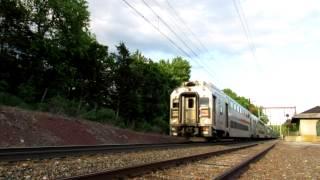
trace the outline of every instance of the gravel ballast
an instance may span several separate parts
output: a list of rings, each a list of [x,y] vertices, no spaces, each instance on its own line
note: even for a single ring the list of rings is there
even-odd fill
[[[141,180],[148,179],[165,179],[169,180],[182,179],[213,179],[225,171],[241,162],[245,159],[259,152],[269,146],[275,142],[270,142],[248,148],[239,150],[232,152],[215,156],[210,157],[202,160],[196,161],[170,168],[155,171],[144,175],[139,177],[134,177],[133,179]]]
[[[212,145],[208,146],[195,147],[154,150],[149,150],[125,153],[101,154],[86,156],[59,158],[39,160],[34,160],[15,162],[0,162],[0,179],[51,179],[67,177],[86,174],[106,170],[108,170],[136,165],[153,162],[165,160],[192,155],[210,152],[227,148],[230,148],[231,146]]]
[[[255,163],[251,164],[248,170],[241,175],[239,179],[271,179],[269,180],[278,179],[320,179],[320,144],[316,144],[299,142],[280,142],[261,159]]]

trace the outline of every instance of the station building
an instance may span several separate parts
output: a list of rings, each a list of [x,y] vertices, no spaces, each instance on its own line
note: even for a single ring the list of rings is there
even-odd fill
[[[295,124],[299,126],[299,131],[298,136],[292,136],[286,137],[286,140],[291,141],[303,141],[316,142],[320,142],[320,106],[316,106],[316,107],[310,109],[294,116],[292,117],[291,124]]]

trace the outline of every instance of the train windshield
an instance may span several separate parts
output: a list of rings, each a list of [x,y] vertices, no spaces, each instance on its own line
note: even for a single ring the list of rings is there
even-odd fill
[[[205,97],[201,97],[199,102],[200,106],[208,106],[209,104],[209,98]]]

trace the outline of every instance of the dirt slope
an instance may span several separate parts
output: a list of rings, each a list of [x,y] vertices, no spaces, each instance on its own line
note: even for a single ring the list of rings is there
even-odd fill
[[[47,113],[39,112],[27,111],[16,108],[0,106],[0,147],[9,147],[42,146],[69,145],[83,145],[106,144],[116,144],[139,143],[154,143],[177,142],[185,141],[180,138],[176,138],[162,135],[154,134],[140,133],[129,130],[117,128],[112,126],[90,121],[79,119],[68,118]]]

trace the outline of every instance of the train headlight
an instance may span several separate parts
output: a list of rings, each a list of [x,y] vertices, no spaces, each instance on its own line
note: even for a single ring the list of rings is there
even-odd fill
[[[173,118],[172,120],[171,118],[171,124],[177,124],[178,123],[178,119],[177,118]]]
[[[178,118],[179,114],[179,111],[177,110],[172,110],[171,113],[171,117],[174,118]]]
[[[202,127],[202,133],[205,134],[209,134],[209,127]]]
[[[204,109],[200,109],[200,117],[208,117],[209,118],[210,117],[210,113],[208,108]]]
[[[177,132],[173,132],[172,134],[173,136],[177,136],[179,134]]]
[[[210,119],[206,118],[201,118],[200,123],[203,124],[210,124]]]

